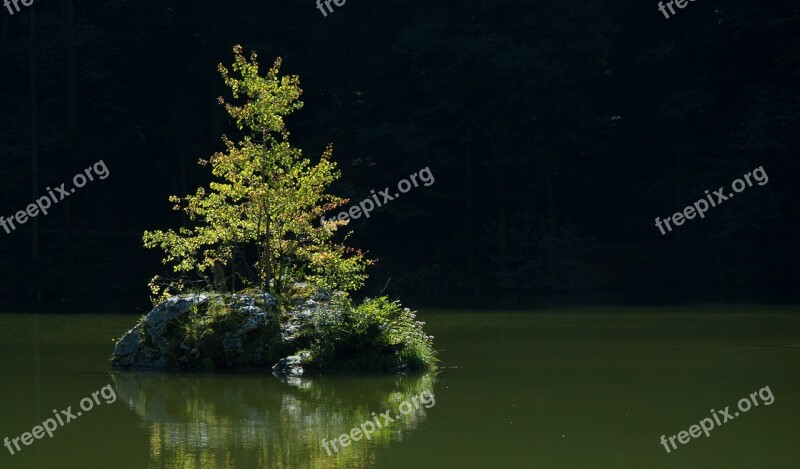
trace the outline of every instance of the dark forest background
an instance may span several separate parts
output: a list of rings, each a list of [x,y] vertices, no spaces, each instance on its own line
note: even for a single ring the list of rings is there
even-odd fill
[[[654,1],[616,0],[349,1],[324,18],[312,0],[278,2],[84,1],[39,1],[12,16],[0,9],[0,214],[8,217],[27,206],[46,187],[71,182],[71,177],[102,158],[111,172],[108,179],[91,183],[10,235],[0,230],[0,303],[17,307],[115,301],[129,310],[148,306],[148,279],[166,271],[157,252],[142,248],[142,230],[180,226],[184,221],[167,200],[170,194],[183,195],[208,181],[209,171],[195,162],[222,148],[221,135],[234,129],[215,98],[227,92],[216,70],[217,63],[231,64],[234,43],[258,52],[264,68],[281,55],[284,73],[300,75],[306,106],[288,121],[294,143],[315,159],[330,141],[343,175],[334,192],[357,201],[428,166],[436,184],[417,188],[350,226],[357,232],[350,242],[378,260],[365,294],[383,293],[441,304],[504,304],[506,300],[553,296],[621,301],[690,300],[787,300],[796,292],[798,249],[798,131],[800,127],[800,1],[697,0],[667,21]],[[769,184],[755,187],[663,236],[654,225],[656,215],[663,219],[761,165],[769,176]]]

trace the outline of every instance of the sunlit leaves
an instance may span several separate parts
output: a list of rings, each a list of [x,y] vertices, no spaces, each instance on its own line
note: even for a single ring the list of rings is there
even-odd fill
[[[317,220],[326,213],[347,201],[324,192],[341,175],[331,158],[332,148],[328,147],[316,164],[303,157],[302,152],[290,144],[283,118],[301,107],[299,80],[297,76],[279,76],[281,60],[277,59],[264,77],[259,75],[259,66],[254,52],[247,60],[240,46],[236,46],[234,63],[230,70],[220,64],[219,70],[238,105],[219,99],[245,136],[238,142],[223,136],[225,150],[200,161],[201,166],[210,165],[215,180],[206,188],[198,188],[194,195],[169,197],[176,210],[184,211],[193,223],[193,227],[174,230],[145,232],[144,243],[147,248],[162,248],[165,252],[164,263],[172,265],[176,272],[197,273],[208,278],[216,265],[225,265],[231,280],[268,289],[279,295],[288,290],[292,283],[302,281],[329,288],[349,291],[359,288],[365,279],[364,269],[369,263],[361,252],[333,242],[334,233],[344,223],[330,223],[322,228]]]

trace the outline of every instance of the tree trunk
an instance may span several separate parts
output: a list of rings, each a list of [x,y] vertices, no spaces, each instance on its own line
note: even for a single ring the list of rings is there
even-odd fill
[[[263,291],[269,291],[269,284],[272,277],[272,264],[271,257],[272,253],[271,238],[271,217],[270,213],[268,180],[265,174],[267,151],[267,141],[268,135],[266,130],[262,134],[263,149],[262,156],[262,177],[267,191],[264,202],[265,218],[265,227],[264,246],[262,255],[263,271],[262,287]]]
[[[217,291],[221,292],[225,292],[225,283],[226,285],[224,270],[224,264],[218,260],[214,260],[213,269],[212,267],[213,274],[214,286]]]

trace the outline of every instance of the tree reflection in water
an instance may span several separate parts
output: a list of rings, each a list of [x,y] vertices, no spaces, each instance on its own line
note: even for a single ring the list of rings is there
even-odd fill
[[[398,412],[398,405],[427,390],[433,394],[434,375],[376,376],[333,376],[279,380],[270,375],[177,375],[157,373],[118,372],[112,374],[118,397],[140,416],[148,427],[150,439],[151,468],[237,468],[242,467],[303,468],[372,467],[377,448],[399,440],[425,420],[427,410],[424,405],[404,416]],[[362,439],[329,456],[320,443],[323,438],[331,440],[373,418],[372,413],[381,413],[387,410],[398,420],[373,433],[370,440]]]

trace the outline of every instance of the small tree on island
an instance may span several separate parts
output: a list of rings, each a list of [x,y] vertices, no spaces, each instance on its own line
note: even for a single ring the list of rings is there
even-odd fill
[[[233,47],[235,58],[231,71],[220,63],[218,68],[237,105],[218,98],[243,135],[236,143],[223,135],[225,150],[198,162],[203,166],[210,164],[214,180],[206,191],[202,186],[193,195],[169,197],[175,209],[186,213],[194,226],[173,230],[144,232],[144,247],[164,249],[164,263],[172,265],[182,278],[165,281],[158,276],[150,282],[154,296],[161,297],[185,291],[187,274],[196,273],[215,291],[255,288],[282,298],[288,294],[295,282],[306,282],[313,286],[352,292],[364,284],[366,267],[372,263],[361,252],[334,241],[333,236],[346,221],[337,221],[315,227],[315,222],[328,211],[344,204],[347,200],[326,193],[327,187],[341,175],[331,158],[332,149],[329,145],[315,166],[303,156],[301,150],[290,145],[284,118],[302,106],[298,76],[279,76],[281,58],[277,59],[264,77],[260,76],[256,52],[251,53],[249,60],[245,57],[241,45]]]

